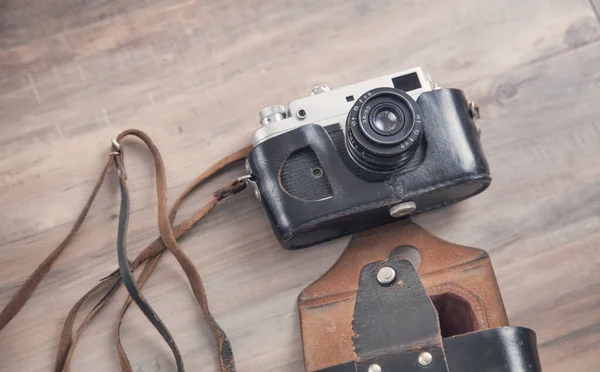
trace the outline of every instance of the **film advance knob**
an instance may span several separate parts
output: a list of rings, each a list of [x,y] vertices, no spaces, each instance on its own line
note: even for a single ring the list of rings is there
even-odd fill
[[[259,117],[261,126],[264,126],[272,123],[278,121],[285,119],[287,112],[285,106],[281,105],[272,105],[274,106],[269,106],[262,109],[259,113]]]

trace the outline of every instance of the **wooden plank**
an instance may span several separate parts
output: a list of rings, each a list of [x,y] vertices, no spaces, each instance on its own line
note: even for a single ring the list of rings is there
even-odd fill
[[[107,22],[116,17],[145,8],[160,2],[160,0],[110,1],[103,0],[97,1],[74,0],[39,2],[7,0],[3,2],[2,22],[0,26],[0,47],[4,48],[31,43],[32,41],[67,32],[96,23]]]
[[[165,158],[171,202],[196,174],[223,155],[247,143],[257,125],[256,112],[265,105],[283,103],[306,94],[317,82],[340,86],[415,65],[424,66],[442,85],[462,87],[482,105],[483,141],[493,172],[493,185],[486,193],[456,206],[417,217],[416,221],[445,239],[490,250],[511,320],[537,330],[545,371],[594,371],[598,345],[597,289],[600,284],[597,248],[600,207],[598,195],[600,134],[599,102],[600,29],[597,16],[587,0],[469,2],[460,0],[419,2],[365,1],[302,1],[190,2],[160,0],[108,2],[67,1],[5,2],[0,31],[0,124],[0,306],[4,306],[28,274],[66,233],[88,194],[107,151],[110,138],[126,127],[143,128],[155,139]],[[259,204],[248,193],[228,201],[181,243],[203,274],[214,314],[230,335],[240,370],[303,371],[301,348],[295,302],[298,292],[335,262],[348,239],[343,239],[298,252],[280,250]],[[118,191],[112,174],[82,230],[20,315],[0,335],[0,370],[50,370],[60,327],[69,307],[100,278],[115,268],[114,241]],[[144,293],[175,335],[189,370],[214,370],[213,341],[185,284],[184,276],[171,257],[165,257]],[[132,255],[156,237],[153,173],[146,151],[128,144],[127,161],[134,213],[131,218],[129,244]],[[136,368],[146,371],[174,369],[168,350],[137,309],[132,309],[124,324],[124,343]],[[72,370],[116,370],[118,366],[112,344],[112,326],[123,292],[90,328],[75,356]],[[241,173],[241,169],[224,175],[185,204],[181,216],[189,215],[221,184]]]
[[[598,37],[594,30],[595,20],[585,0],[577,1],[581,6],[571,9],[571,4],[561,1],[546,2],[536,10],[536,4],[514,1],[480,5],[477,9],[468,8],[460,2],[435,1],[430,6],[440,10],[433,26],[418,17],[398,23],[398,14],[422,14],[421,6],[383,2],[375,12],[367,6],[341,1],[331,3],[331,9],[318,12],[319,2],[307,2],[287,8],[281,1],[269,6],[262,2],[248,3],[247,8],[231,8],[226,2],[209,7],[192,1],[177,7],[145,8],[68,33],[59,33],[44,40],[0,51],[0,67],[20,82],[1,101],[12,106],[7,121],[16,127],[27,127],[12,131],[9,138],[31,132],[31,124],[22,126],[32,112],[44,114],[42,122],[54,122],[69,135],[69,129],[83,124],[109,122],[116,125],[142,110],[169,112],[173,108],[164,101],[204,102],[203,109],[213,114],[216,108],[234,101],[245,119],[255,117],[256,106],[303,95],[312,84],[326,81],[334,86],[362,80],[409,65],[423,64],[444,84],[460,85],[494,72],[549,56]],[[248,100],[244,91],[235,88],[237,84],[247,84],[261,90],[260,101]],[[289,43],[286,32],[302,35],[303,42]],[[516,40],[504,36],[516,29],[521,32]],[[386,25],[386,32],[373,36],[380,23]],[[457,48],[452,40],[470,40]],[[456,17],[469,21],[456,22]],[[183,120],[190,122],[190,114]]]

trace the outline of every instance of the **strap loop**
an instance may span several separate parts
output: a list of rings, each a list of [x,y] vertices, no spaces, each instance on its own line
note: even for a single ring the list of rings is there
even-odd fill
[[[232,195],[234,195],[246,189],[248,182],[247,180],[241,180],[238,178],[233,182],[229,185],[219,190],[213,194],[217,199],[219,201]]]

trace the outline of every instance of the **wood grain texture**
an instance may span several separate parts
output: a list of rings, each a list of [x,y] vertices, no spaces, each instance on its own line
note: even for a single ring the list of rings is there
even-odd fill
[[[544,371],[597,371],[600,344],[600,98],[600,26],[597,0],[468,1],[464,0],[393,1],[389,0],[274,1],[72,0],[0,1],[0,306],[4,306],[34,268],[66,234],[89,193],[108,151],[110,138],[125,128],[136,127],[148,132],[164,155],[171,201],[209,164],[249,142],[261,107],[302,97],[317,83],[341,86],[417,65],[424,66],[441,85],[460,87],[482,105],[483,141],[494,179],[488,191],[463,203],[416,217],[416,222],[444,239],[490,251],[511,322],[537,330]],[[341,239],[296,253],[280,249],[259,204],[247,193],[227,201],[181,242],[202,273],[214,315],[230,336],[240,371],[303,371],[296,305],[297,294],[333,264],[349,240]],[[71,305],[102,277],[116,268],[115,240],[118,193],[114,173],[100,195],[80,233],[20,314],[0,334],[0,371],[49,371],[52,365],[61,325]],[[167,255],[143,292],[173,333],[189,370],[216,370],[213,342],[176,261]],[[133,141],[127,143],[127,166],[133,212],[130,221],[129,250],[132,256],[157,236],[153,171],[147,151]],[[112,338],[115,313],[124,297],[123,290],[88,330],[74,358],[73,371],[102,371],[119,369]],[[125,319],[122,338],[133,365],[140,371],[173,371],[174,365],[167,348],[136,308]],[[183,206],[180,216],[190,215],[221,184],[242,173],[241,169],[225,174]]]

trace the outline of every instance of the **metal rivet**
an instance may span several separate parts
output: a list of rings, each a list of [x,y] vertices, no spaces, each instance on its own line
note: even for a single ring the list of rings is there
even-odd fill
[[[306,111],[304,109],[300,109],[297,113],[297,117],[301,120],[305,119],[307,115]]]
[[[432,363],[433,359],[432,355],[428,352],[422,352],[418,357],[418,363],[423,366],[428,366]]]
[[[377,275],[377,281],[382,285],[386,285],[392,283],[396,277],[396,273],[394,269],[390,267],[383,267],[378,270]]]
[[[406,202],[400,203],[389,208],[390,217],[397,218],[408,215],[416,210],[416,205],[413,201],[410,201]]]
[[[310,174],[311,174],[313,178],[318,179],[322,177],[324,173],[322,168],[317,167],[310,169]]]
[[[369,366],[367,372],[382,372],[382,371],[381,367],[377,364],[373,364]]]

